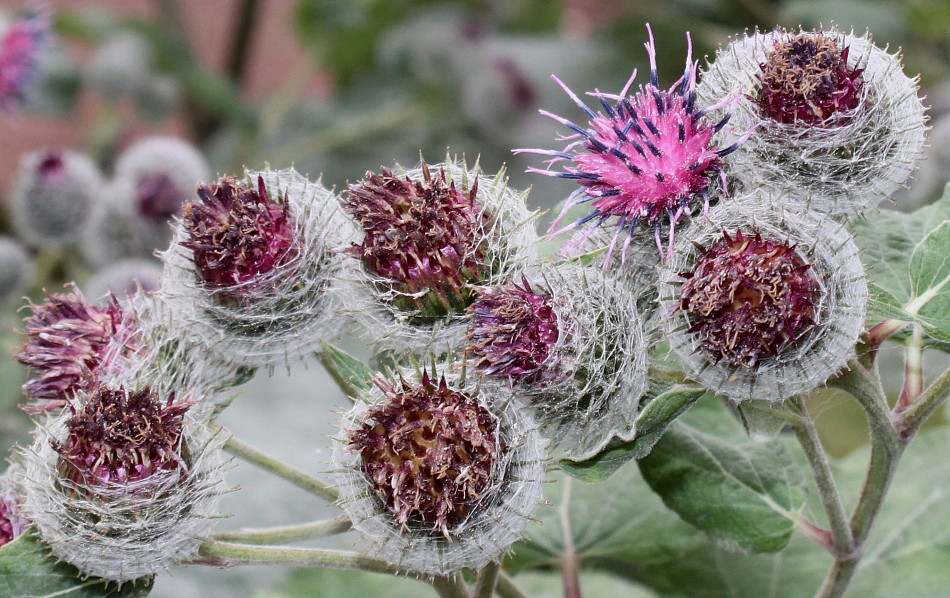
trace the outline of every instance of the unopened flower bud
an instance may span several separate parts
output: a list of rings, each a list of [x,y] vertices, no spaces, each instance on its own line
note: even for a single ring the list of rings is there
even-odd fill
[[[13,464],[0,477],[0,547],[12,541],[22,534],[28,524],[23,513],[23,500],[15,485],[16,479],[21,473],[19,464]]]
[[[0,236],[0,306],[6,305],[17,299],[29,283],[33,270],[33,266],[31,257],[21,244],[8,236]]]
[[[38,431],[33,445],[24,455],[25,511],[41,539],[57,558],[74,566],[83,574],[121,583],[155,574],[197,553],[201,537],[208,534],[223,488],[220,438],[186,414],[192,400],[173,396],[163,397],[147,387],[137,388],[99,386],[94,392],[78,395],[66,410],[46,422]]]
[[[187,203],[172,246],[163,256],[166,266],[162,292],[171,307],[190,319],[185,334],[211,349],[223,360],[263,365],[306,353],[338,329],[337,296],[330,287],[340,268],[343,256],[331,250],[342,244],[341,232],[348,227],[330,192],[291,169],[279,171],[248,172],[246,181],[227,176],[213,184],[199,186],[197,199]]]
[[[536,238],[523,197],[506,188],[503,172],[489,179],[476,168],[469,172],[464,163],[449,161],[399,174],[385,167],[380,174],[368,173],[362,182],[352,185],[341,200],[344,209],[356,222],[361,232],[347,250],[352,255],[348,285],[353,314],[377,343],[424,350],[434,342],[452,345],[464,334],[464,310],[472,303],[474,286],[492,283],[512,274],[514,269],[530,260]]]
[[[25,155],[22,159],[10,197],[10,204],[14,226],[18,234],[30,244],[45,247],[58,247],[76,240],[83,232],[99,207],[99,197],[104,185],[99,169],[88,156],[69,150],[46,150]]]
[[[334,469],[340,493],[340,504],[375,555],[397,567],[425,575],[445,575],[466,568],[478,569],[500,559],[521,534],[541,499],[544,443],[511,389],[490,381],[462,380],[456,376],[403,372],[398,382],[377,378],[375,384],[345,417],[340,441],[334,451]]]
[[[157,292],[161,285],[162,267],[158,261],[133,258],[114,263],[101,269],[94,274],[85,285],[86,295],[102,304],[112,296],[122,300],[134,295],[140,290],[149,293]]]
[[[674,257],[661,269],[659,290],[662,314],[671,347],[681,360],[687,373],[707,388],[737,401],[750,399],[776,401],[813,390],[846,364],[863,329],[868,288],[857,248],[847,230],[826,216],[786,209],[763,191],[755,191],[711,210],[706,220],[694,222],[675,249]]]
[[[737,180],[748,191],[763,187],[774,188],[784,203],[795,203],[821,213],[849,216],[877,206],[907,181],[920,159],[925,141],[925,111],[917,92],[917,80],[904,75],[900,57],[875,46],[867,35],[859,36],[835,30],[789,32],[779,29],[766,33],[746,34],[720,49],[700,81],[696,91],[702,102],[718,102],[728,97],[737,97],[731,122],[739,129],[756,126],[754,133],[727,160]],[[724,143],[730,142],[729,130],[720,134]]]

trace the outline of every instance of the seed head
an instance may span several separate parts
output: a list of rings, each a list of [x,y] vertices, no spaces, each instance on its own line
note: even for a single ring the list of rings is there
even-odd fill
[[[123,325],[123,312],[114,298],[101,308],[88,302],[74,286],[71,293],[50,294],[42,305],[30,305],[33,314],[25,319],[24,342],[16,356],[19,362],[31,368],[31,376],[23,386],[23,392],[31,400],[41,402],[23,406],[26,411],[47,411],[61,407],[80,390],[95,386],[95,371],[100,367],[106,347]]]
[[[499,451],[496,435],[497,420],[485,408],[466,395],[448,387],[444,376],[436,386],[425,373],[418,385],[402,380],[398,390],[381,377],[373,381],[388,398],[385,403],[370,407],[360,428],[349,432],[349,449],[361,455],[364,471],[374,484],[377,494],[401,525],[412,524],[429,527],[451,541],[452,529],[467,517],[471,509],[484,499],[484,492],[489,487]]]
[[[441,364],[428,373],[403,370],[395,381],[379,377],[344,417],[344,423],[333,456],[333,474],[340,493],[339,503],[369,546],[369,552],[400,569],[424,575],[445,575],[497,561],[521,535],[541,498],[545,446],[531,418],[510,387],[488,379],[461,376],[450,364]]]
[[[560,336],[556,314],[552,308],[550,296],[534,292],[527,279],[523,277],[521,287],[517,283],[496,287],[489,287],[480,291],[478,297],[468,309],[472,316],[467,347],[475,354],[475,367],[487,374],[530,382],[546,374],[544,365]]]
[[[72,415],[67,424],[68,435],[64,442],[55,442],[54,447],[62,457],[63,474],[79,486],[91,489],[106,483],[126,484],[147,479],[159,470],[188,469],[180,454],[183,415],[193,403],[186,401],[175,402],[175,395],[170,395],[163,406],[156,392],[149,389],[133,390],[99,387],[83,403],[71,405]]]
[[[248,287],[255,288],[266,281],[275,270],[291,262],[297,257],[299,249],[295,242],[294,227],[286,200],[274,203],[269,199],[262,177],[258,175],[256,189],[246,185],[232,177],[224,177],[216,184],[198,186],[198,200],[185,204],[182,223],[189,238],[181,244],[193,252],[195,266],[201,282],[209,288],[218,291],[215,296],[224,302],[241,303],[247,295]]]
[[[813,125],[823,122],[833,114],[847,112],[856,108],[861,99],[862,69],[848,65],[849,46],[840,48],[837,39],[819,32],[814,34],[802,33],[775,40],[764,61],[760,66],[761,72],[756,76],[760,83],[756,98],[763,116],[781,123],[801,122]]]
[[[35,77],[38,62],[41,54],[48,45],[50,34],[50,18],[44,11],[29,11],[16,20],[8,24],[0,34],[0,107],[8,110],[21,106],[27,99],[29,87]]]
[[[697,63],[692,61],[690,41],[685,70],[681,79],[668,90],[659,89],[652,30],[647,26],[650,37],[646,45],[651,67],[649,82],[633,95],[626,95],[636,76],[636,70],[618,96],[594,91],[604,112],[594,112],[557,78],[552,77],[590,118],[587,128],[545,111],[540,112],[575,131],[567,139],[572,140],[564,151],[520,149],[514,153],[527,152],[553,156],[548,165],[566,161],[574,162],[560,171],[529,168],[533,172],[577,181],[581,186],[567,201],[561,214],[551,225],[552,236],[592,221],[596,227],[611,219],[617,227],[607,257],[607,262],[619,236],[624,235],[624,253],[638,225],[652,227],[657,248],[662,250],[661,229],[665,227],[672,242],[675,225],[681,217],[709,207],[711,184],[717,178],[724,180],[722,157],[735,150],[741,140],[724,150],[713,146],[712,138],[729,120],[728,114],[717,123],[704,117],[709,109],[697,109],[695,93]],[[593,209],[587,215],[560,230],[555,230],[570,207],[589,202]]]
[[[471,300],[469,285],[484,278],[486,243],[483,231],[490,225],[490,217],[477,200],[478,184],[477,178],[470,189],[458,189],[454,180],[447,181],[444,168],[433,178],[427,166],[423,164],[423,179],[415,181],[397,176],[391,169],[383,168],[381,174],[367,173],[363,181],[351,186],[341,202],[343,208],[358,224],[363,232],[362,243],[352,245],[348,251],[359,257],[368,272],[384,280],[396,294],[393,301],[398,309],[415,312],[417,320],[430,322],[465,309]]]
[[[721,238],[704,250],[693,271],[679,274],[686,280],[680,290],[680,308],[688,312],[693,325],[687,332],[697,334],[705,351],[715,360],[724,359],[748,368],[754,367],[760,360],[778,355],[787,344],[795,342],[815,326],[819,285],[809,271],[810,266],[795,251],[795,247],[779,240],[763,238],[757,230],[753,237],[737,229],[731,238],[725,230]]]

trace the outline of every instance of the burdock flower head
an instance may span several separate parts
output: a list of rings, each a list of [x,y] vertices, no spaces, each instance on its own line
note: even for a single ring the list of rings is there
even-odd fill
[[[486,380],[480,384],[456,375],[438,375],[435,370],[431,373],[403,372],[398,382],[376,377],[375,387],[365,392],[354,408],[344,416],[343,428],[333,458],[341,505],[374,554],[393,565],[423,575],[445,575],[466,568],[479,568],[500,558],[520,536],[541,499],[544,445],[532,421],[516,403],[518,399],[509,388]]]
[[[925,120],[923,104],[917,95],[917,83],[902,72],[901,58],[873,45],[868,35],[857,36],[836,30],[791,32],[779,29],[769,32],[744,35],[721,49],[700,80],[696,93],[703,102],[714,102],[740,91],[745,93],[734,106],[732,121],[738,129],[759,125],[749,139],[727,160],[746,189],[769,186],[780,190],[786,201],[795,201],[814,210],[835,215],[851,215],[876,206],[907,181],[921,155],[924,142]],[[728,143],[728,131],[720,135]]]
[[[380,174],[368,173],[361,182],[351,185],[341,201],[344,210],[355,220],[360,230],[347,252],[351,254],[349,284],[353,314],[378,342],[423,350],[436,340],[450,344],[460,340],[464,330],[464,312],[473,300],[473,287],[505,279],[532,257],[535,238],[531,216],[524,204],[524,196],[507,189],[503,172],[492,178],[482,175],[477,166],[469,172],[464,163],[450,161],[434,166],[425,165],[402,174],[383,167]]]
[[[661,308],[672,349],[680,357],[687,372],[706,387],[735,400],[758,399],[777,401],[812,390],[846,364],[863,329],[867,290],[863,267],[850,234],[841,226],[826,217],[787,210],[760,191],[737,197],[735,202],[712,209],[707,220],[695,222],[675,248],[675,254],[659,273]]]
[[[16,232],[31,245],[46,247],[58,247],[74,241],[81,235],[95,216],[100,206],[100,195],[105,185],[99,170],[91,158],[81,153],[69,150],[54,149],[30,153],[22,157],[10,198],[11,215]]]
[[[61,415],[44,423],[37,432],[33,447],[25,455],[24,487],[26,491],[25,511],[36,527],[39,536],[56,557],[75,566],[83,574],[123,582],[154,574],[196,553],[201,536],[207,534],[223,487],[220,442],[211,432],[186,416],[192,401],[186,398],[162,397],[149,388],[99,386],[95,391],[78,396]]]
[[[730,104],[728,100],[706,108],[697,108],[695,91],[697,63],[692,60],[690,43],[683,77],[668,90],[660,90],[656,65],[656,55],[652,32],[648,26],[649,42],[645,44],[650,62],[650,80],[633,95],[627,95],[636,75],[636,70],[618,95],[596,91],[591,94],[599,100],[604,112],[594,112],[558,79],[554,79],[590,119],[587,128],[545,111],[540,111],[575,132],[564,139],[572,141],[563,151],[519,149],[514,153],[526,152],[552,156],[549,166],[564,161],[574,162],[559,171],[533,169],[528,171],[577,181],[582,186],[571,195],[559,217],[552,224],[550,234],[555,235],[592,221],[599,226],[610,220],[616,228],[606,259],[608,263],[618,238],[623,237],[624,254],[638,226],[652,227],[656,246],[662,250],[663,236],[673,240],[675,226],[681,217],[709,207],[717,178],[725,186],[722,157],[735,150],[741,139],[724,149],[712,144],[713,135],[725,126],[731,116],[727,113],[716,123],[705,116],[710,110]],[[571,206],[590,202],[591,212],[561,230],[555,230]]]
[[[40,56],[48,43],[50,35],[50,18],[44,11],[32,10],[24,14],[15,20],[0,24],[0,108],[9,109],[21,106],[28,98],[30,86],[35,76]]]
[[[505,380],[526,396],[539,421],[546,426],[544,432],[572,458],[583,459],[597,452],[614,436],[629,440],[635,434],[634,421],[640,399],[646,389],[647,347],[636,291],[626,282],[600,272],[578,266],[561,264],[556,268],[546,268],[521,281],[479,289],[478,297],[469,309],[471,316],[466,347],[478,372]]]
[[[199,185],[196,200],[187,203],[173,245],[163,255],[166,265],[162,291],[172,306],[194,315],[191,334],[227,361],[265,365],[305,353],[335,330],[336,295],[328,290],[343,258],[330,249],[342,243],[338,236],[346,225],[329,191],[290,169],[279,171],[249,172],[245,181],[226,176],[211,185]]]
[[[16,355],[17,360],[30,368],[31,376],[23,386],[23,393],[34,402],[23,408],[28,411],[47,411],[61,407],[79,391],[87,390],[97,384],[96,377],[108,345],[120,334],[128,343],[125,347],[134,351],[134,342],[128,332],[122,309],[113,297],[104,307],[99,307],[87,301],[74,285],[72,292],[51,294],[42,305],[30,305],[32,314],[25,319],[24,343]]]

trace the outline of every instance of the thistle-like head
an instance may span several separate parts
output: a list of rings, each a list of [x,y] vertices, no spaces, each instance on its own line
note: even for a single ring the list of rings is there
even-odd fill
[[[75,286],[73,292],[50,294],[42,305],[30,305],[32,314],[25,319],[24,342],[16,356],[17,360],[31,369],[31,376],[23,386],[23,392],[29,399],[42,402],[24,406],[26,411],[47,411],[61,407],[80,390],[85,390],[95,385],[95,372],[101,363],[105,349],[122,324],[123,312],[114,298],[102,308],[86,301]]]
[[[21,473],[18,465],[14,464],[0,476],[0,547],[12,541],[22,534],[28,523],[23,514],[22,498],[14,489],[13,475]]]
[[[551,226],[552,236],[593,221],[595,227],[610,221],[616,226],[606,264],[618,239],[624,236],[624,252],[639,225],[652,227],[657,246],[662,250],[661,232],[672,240],[675,226],[679,219],[709,205],[710,185],[715,178],[723,176],[721,158],[735,149],[742,140],[724,150],[713,145],[713,135],[727,124],[729,114],[716,123],[705,118],[708,109],[697,108],[695,91],[697,63],[692,60],[690,43],[685,70],[679,81],[667,90],[660,89],[656,67],[656,55],[652,32],[648,27],[650,37],[646,47],[650,61],[650,80],[631,96],[627,94],[636,76],[636,70],[618,95],[596,91],[590,94],[597,98],[603,111],[595,113],[558,79],[553,78],[590,119],[585,127],[545,111],[540,112],[569,128],[575,133],[565,138],[571,141],[563,151],[521,149],[513,151],[553,156],[549,163],[572,162],[559,171],[530,168],[528,171],[577,181],[581,186],[565,204],[564,210]],[[559,230],[557,226],[570,207],[588,202],[592,208],[586,216]]]
[[[170,221],[173,217],[182,215],[185,196],[179,187],[167,173],[158,172],[145,175],[136,182],[135,197],[137,212],[147,220],[158,223],[164,223]]]
[[[269,199],[262,176],[258,176],[256,188],[232,177],[225,177],[210,185],[199,185],[197,192],[198,200],[187,203],[184,208],[183,225],[188,238],[181,245],[193,251],[193,260],[200,282],[207,287],[218,291],[217,297],[226,302],[240,302],[249,289],[257,289],[278,268],[293,260],[297,254],[293,222],[286,201],[276,202]]]
[[[455,181],[448,181],[443,168],[434,178],[425,164],[421,181],[399,177],[389,168],[382,168],[380,174],[368,172],[363,180],[351,186],[341,201],[342,207],[358,224],[363,232],[362,242],[351,246],[348,251],[362,260],[363,267],[383,285],[395,291],[393,302],[398,309],[415,312],[418,319],[431,320],[464,311],[471,301],[470,285],[483,279],[486,274],[484,260],[487,248],[484,232],[489,226],[489,216],[478,200],[478,178],[469,189],[457,188]]]
[[[417,385],[401,380],[401,388],[396,388],[380,377],[373,381],[386,397],[385,403],[370,407],[360,428],[349,431],[349,449],[361,455],[364,473],[372,480],[376,493],[400,525],[425,526],[451,540],[454,527],[464,520],[478,503],[485,499],[485,492],[493,481],[495,466],[501,448],[496,434],[497,422],[494,416],[474,399],[457,390],[449,388],[444,377],[436,384],[426,373]]]
[[[789,344],[796,342],[814,328],[818,311],[819,285],[809,267],[790,242],[762,237],[757,230],[753,235],[737,230],[731,235],[724,230],[720,239],[704,248],[692,271],[680,273],[685,280],[680,290],[680,309],[686,311],[693,326],[686,332],[698,334],[704,350],[716,361],[723,359],[750,369],[761,361],[776,356]]]
[[[764,116],[778,122],[788,124],[799,122],[808,125],[817,125],[834,115],[854,110],[861,100],[861,91],[863,86],[862,69],[848,65],[849,46],[842,47],[838,39],[822,32],[804,33],[776,39],[760,65],[760,72],[756,76],[760,84],[754,98]]]
[[[546,372],[545,364],[560,336],[557,318],[549,295],[533,289],[523,276],[521,286],[514,282],[505,285],[484,288],[479,291],[478,296],[468,310],[472,315],[469,330],[467,347],[475,356],[475,367],[488,375],[507,377],[514,381],[531,382],[544,376]]]

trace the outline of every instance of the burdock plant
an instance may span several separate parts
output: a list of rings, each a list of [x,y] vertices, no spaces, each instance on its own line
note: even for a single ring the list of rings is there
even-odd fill
[[[13,471],[0,480],[0,592],[19,596],[146,594],[154,577],[175,566],[276,565],[310,567],[289,583],[307,595],[380,593],[360,576],[334,577],[336,568],[399,576],[384,591],[397,595],[401,583],[429,583],[441,598],[523,597],[561,586],[565,597],[626,595],[822,598],[944,595],[950,474],[941,456],[950,448],[947,426],[921,427],[950,397],[950,374],[924,355],[950,347],[950,195],[910,215],[869,209],[913,170],[925,127],[915,82],[901,72],[899,59],[861,37],[831,30],[752,33],[723,48],[703,72],[688,53],[681,79],[661,89],[652,34],[647,46],[651,74],[636,91],[633,76],[618,95],[593,90],[591,107],[561,84],[586,117],[582,123],[550,115],[569,137],[565,148],[532,151],[553,159],[545,174],[574,181],[566,208],[590,203],[586,217],[555,226],[542,248],[525,193],[461,160],[371,171],[337,195],[293,170],[263,170],[199,181],[175,217],[184,166],[150,158],[138,162],[135,206],[148,216],[177,218],[158,290],[87,301],[78,291],[55,293],[29,309],[18,359],[30,369],[24,391],[36,425],[32,442],[12,455]],[[341,407],[335,415],[291,408],[302,427],[339,419],[330,454],[299,450],[297,468],[222,430],[218,419],[235,399],[266,417],[287,407],[283,393],[240,399],[236,388],[261,369],[271,372],[315,356],[340,388],[295,390],[308,398],[331,392]],[[225,451],[330,504],[331,518],[263,528],[259,520],[217,531]],[[825,446],[844,430],[816,427],[816,413],[835,413],[851,397],[866,417],[870,448],[837,460]],[[48,190],[77,192],[69,177],[44,179],[67,164],[40,158],[24,178],[40,203]],[[903,386],[893,401],[884,393],[899,381],[885,360],[904,355]],[[351,531],[357,548],[322,547],[314,540]],[[367,341],[350,354],[333,344],[341,330]],[[68,260],[50,271],[71,273]]]

